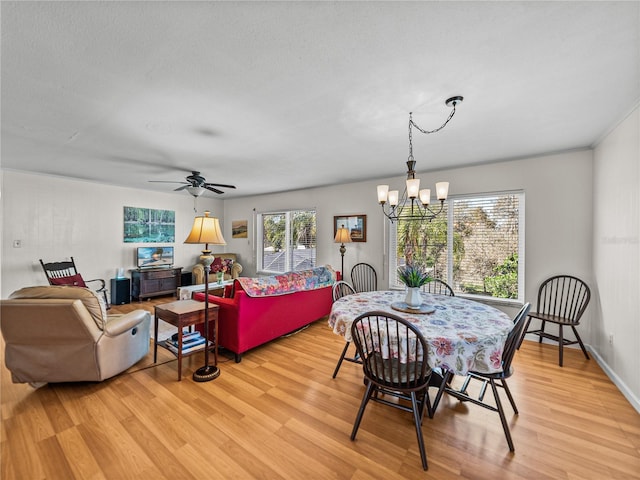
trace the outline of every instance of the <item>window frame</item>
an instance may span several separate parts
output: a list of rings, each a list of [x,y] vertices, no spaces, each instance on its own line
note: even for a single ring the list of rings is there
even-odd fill
[[[292,208],[290,209],[279,209],[261,212],[256,212],[256,240],[255,245],[257,273],[264,275],[278,275],[292,270],[292,258],[290,254],[292,246],[293,213],[298,212],[313,213],[314,229],[317,230],[317,212],[316,208]],[[264,217],[270,215],[277,215],[279,214],[285,215],[285,220],[286,224],[285,229],[285,266],[284,271],[264,269]],[[317,232],[315,238],[314,254],[311,255],[311,263],[314,268],[317,262]]]
[[[485,303],[506,306],[520,306],[524,301],[525,289],[525,195],[524,190],[510,190],[506,191],[484,192],[470,194],[450,195],[445,202],[445,207],[447,218],[447,252],[446,279],[453,279],[453,250],[454,218],[455,212],[454,205],[456,201],[465,200],[476,200],[492,197],[514,195],[518,197],[518,289],[517,298],[502,298],[478,294],[461,292],[455,289],[452,280],[450,283],[456,295]],[[404,289],[403,285],[396,282],[397,277],[396,272],[398,264],[397,259],[397,230],[398,222],[389,222],[388,262],[389,288],[394,291]]]

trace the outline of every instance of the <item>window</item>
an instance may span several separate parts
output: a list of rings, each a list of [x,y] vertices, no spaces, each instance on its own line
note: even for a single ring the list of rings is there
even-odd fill
[[[389,263],[391,288],[402,288],[397,278],[397,267],[411,261],[423,264],[431,269],[431,275],[449,283],[456,294],[482,296],[523,301],[524,219],[524,193],[520,192],[451,197],[445,203],[443,212],[429,223],[402,219],[391,225]]]
[[[270,273],[280,273],[303,270],[315,267],[316,259],[316,210],[294,210],[290,211],[271,212],[258,214],[258,231],[257,254],[259,271]]]

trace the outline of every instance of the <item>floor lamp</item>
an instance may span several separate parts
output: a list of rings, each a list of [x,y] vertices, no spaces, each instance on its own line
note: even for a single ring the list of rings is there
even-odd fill
[[[209,249],[209,244],[216,245],[227,245],[222,235],[218,218],[209,217],[209,211],[205,211],[203,216],[195,217],[192,229],[184,243],[191,244],[205,244],[205,248],[202,252],[200,260],[204,267],[205,299],[204,319],[205,341],[205,365],[197,370],[193,373],[193,380],[197,382],[206,382],[215,379],[220,375],[220,371],[217,365],[217,338],[215,338],[214,365],[209,365],[209,300],[208,293],[209,275],[210,267],[214,260],[214,257]]]
[[[336,243],[341,243],[340,249],[341,259],[341,274],[343,281],[345,277],[344,268],[344,255],[346,251],[345,243],[351,243],[352,241],[349,230],[342,225],[337,231],[334,241]]]

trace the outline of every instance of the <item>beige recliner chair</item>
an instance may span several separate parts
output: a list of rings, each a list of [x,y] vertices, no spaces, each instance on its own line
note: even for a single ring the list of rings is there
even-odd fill
[[[96,293],[87,288],[68,286],[37,286],[23,288],[10,295],[9,299],[0,301],[0,324],[5,343],[5,362],[14,383],[28,383],[35,385],[52,382],[101,381],[120,373],[139,361],[148,353],[150,342],[150,313],[144,310],[137,310],[124,315],[107,316],[105,307]]]

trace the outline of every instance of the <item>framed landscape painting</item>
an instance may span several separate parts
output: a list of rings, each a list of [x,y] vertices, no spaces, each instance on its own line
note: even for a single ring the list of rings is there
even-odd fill
[[[338,228],[342,228],[343,226],[349,230],[351,238],[353,242],[366,242],[366,215],[347,215],[343,216],[334,216],[334,238]]]
[[[130,207],[124,206],[124,218],[123,235],[125,243],[171,243],[175,241],[175,212],[171,210],[161,210],[145,208]]]
[[[248,220],[232,220],[232,238],[248,238]]]

